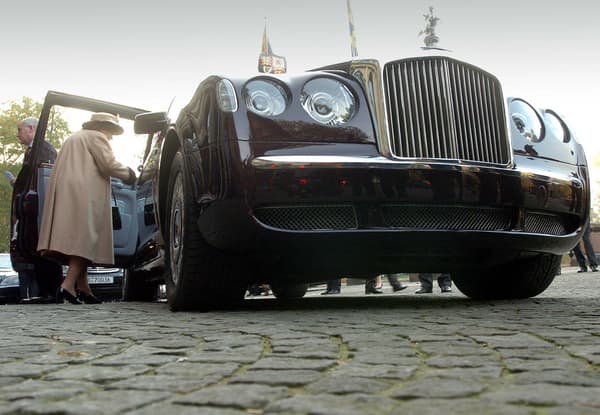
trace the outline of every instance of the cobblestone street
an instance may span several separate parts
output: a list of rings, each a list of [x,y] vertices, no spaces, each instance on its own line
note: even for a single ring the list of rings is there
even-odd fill
[[[519,301],[474,302],[457,291],[443,295],[435,285],[433,294],[415,295],[416,283],[410,283],[409,289],[393,294],[388,286],[385,295],[364,295],[363,286],[342,287],[343,295],[323,297],[314,289],[303,300],[283,304],[265,297],[248,300],[243,310],[204,313],[170,312],[166,303],[106,303],[99,305],[2,305],[0,357],[0,414],[203,414],[226,415],[259,414],[473,414],[537,414],[541,415],[594,414],[600,413],[600,273],[576,273],[577,268],[564,268],[551,287],[537,298]]]

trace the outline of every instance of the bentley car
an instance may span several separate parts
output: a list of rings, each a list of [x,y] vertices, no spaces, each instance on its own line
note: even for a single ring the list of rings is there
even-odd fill
[[[548,288],[559,269],[562,254],[574,247],[589,216],[589,177],[584,151],[561,116],[553,110],[539,107],[519,97],[505,97],[500,81],[485,70],[452,57],[438,55],[402,59],[380,65],[376,59],[355,60],[297,74],[253,74],[246,79],[212,75],[203,81],[173,123],[166,113],[144,111],[52,92],[48,95],[41,120],[54,104],[119,113],[122,118],[133,120],[134,141],[145,135],[145,150],[138,185],[130,189],[118,182],[118,200],[123,238],[117,266],[126,268],[123,292],[127,299],[151,299],[158,283],[164,282],[171,310],[225,307],[241,301],[249,283],[268,283],[279,299],[303,297],[309,283],[345,276],[368,279],[383,273],[412,272],[449,272],[460,291],[475,299],[514,299],[535,296]],[[28,214],[39,213],[44,173],[30,172],[28,181],[15,198],[20,229],[30,223],[32,236],[36,223]],[[17,233],[15,248],[31,246]]]

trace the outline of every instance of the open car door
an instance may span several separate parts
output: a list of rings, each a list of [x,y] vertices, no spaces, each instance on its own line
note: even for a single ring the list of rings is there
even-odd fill
[[[39,162],[43,141],[45,141],[47,132],[52,130],[51,115],[57,110],[63,119],[73,123],[70,130],[77,130],[82,123],[88,120],[92,112],[107,112],[119,115],[125,133],[119,137],[121,149],[133,149],[140,158],[138,147],[144,148],[145,140],[134,136],[133,121],[136,115],[147,112],[146,110],[53,91],[49,91],[47,95],[41,112],[29,162],[23,165],[13,188],[11,224],[11,258],[14,265],[31,263],[37,254],[36,250],[47,185],[53,165]],[[138,238],[137,186],[126,185],[117,179],[111,179],[113,214],[113,232],[115,265],[124,268],[132,265],[136,253]],[[117,159],[126,164],[125,155],[120,152],[113,139],[113,148]],[[113,264],[93,264],[103,266]]]

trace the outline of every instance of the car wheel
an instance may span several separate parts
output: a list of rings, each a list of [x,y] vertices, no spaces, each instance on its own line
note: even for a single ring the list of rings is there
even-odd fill
[[[196,225],[198,211],[193,200],[193,193],[189,179],[184,167],[183,156],[179,151],[175,156],[171,167],[167,201],[167,214],[165,222],[166,252],[167,273],[165,277],[167,300],[172,310],[198,309],[227,308],[243,300],[246,287],[245,282],[235,280],[233,276],[239,275],[236,261],[206,243]]]
[[[280,300],[286,300],[302,298],[306,293],[308,288],[308,284],[296,283],[271,283],[270,287],[275,297]]]
[[[452,278],[459,290],[466,295],[474,299],[520,299],[532,297],[541,293],[551,284],[558,272],[560,266],[561,256],[548,254],[525,259],[516,260],[497,267],[482,270],[453,273]]]
[[[123,274],[122,297],[122,301],[142,301],[146,302],[153,301],[157,298],[157,289],[158,287],[156,282],[148,281],[143,272],[137,272],[130,269],[125,269]]]

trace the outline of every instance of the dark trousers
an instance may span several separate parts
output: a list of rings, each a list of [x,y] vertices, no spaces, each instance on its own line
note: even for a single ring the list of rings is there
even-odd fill
[[[31,269],[32,270],[24,270],[18,272],[19,284],[19,291],[21,299],[25,299],[39,296],[39,290],[36,278],[35,270]]]
[[[389,284],[393,287],[399,287],[403,284],[398,280],[397,274],[385,274],[385,275],[388,280]]]
[[[341,290],[341,279],[335,279],[333,280],[327,280],[327,291],[338,290],[338,291]]]
[[[53,261],[43,258],[38,258],[35,263],[35,277],[39,290],[39,295],[43,297],[54,296],[57,290],[61,285],[63,278],[61,265]]]
[[[433,275],[435,274],[429,273],[420,273],[419,278],[421,286],[424,290],[432,290],[433,286]],[[447,287],[451,287],[452,283],[450,274],[445,273],[443,274],[438,274],[437,281],[440,288]]]
[[[588,224],[583,234],[582,240],[573,250],[574,254],[579,265],[583,269],[587,269],[586,262],[586,256],[588,262],[590,266],[597,267],[597,262],[593,246],[591,240],[591,229]],[[585,251],[585,257],[581,248],[581,243],[583,243]]]

